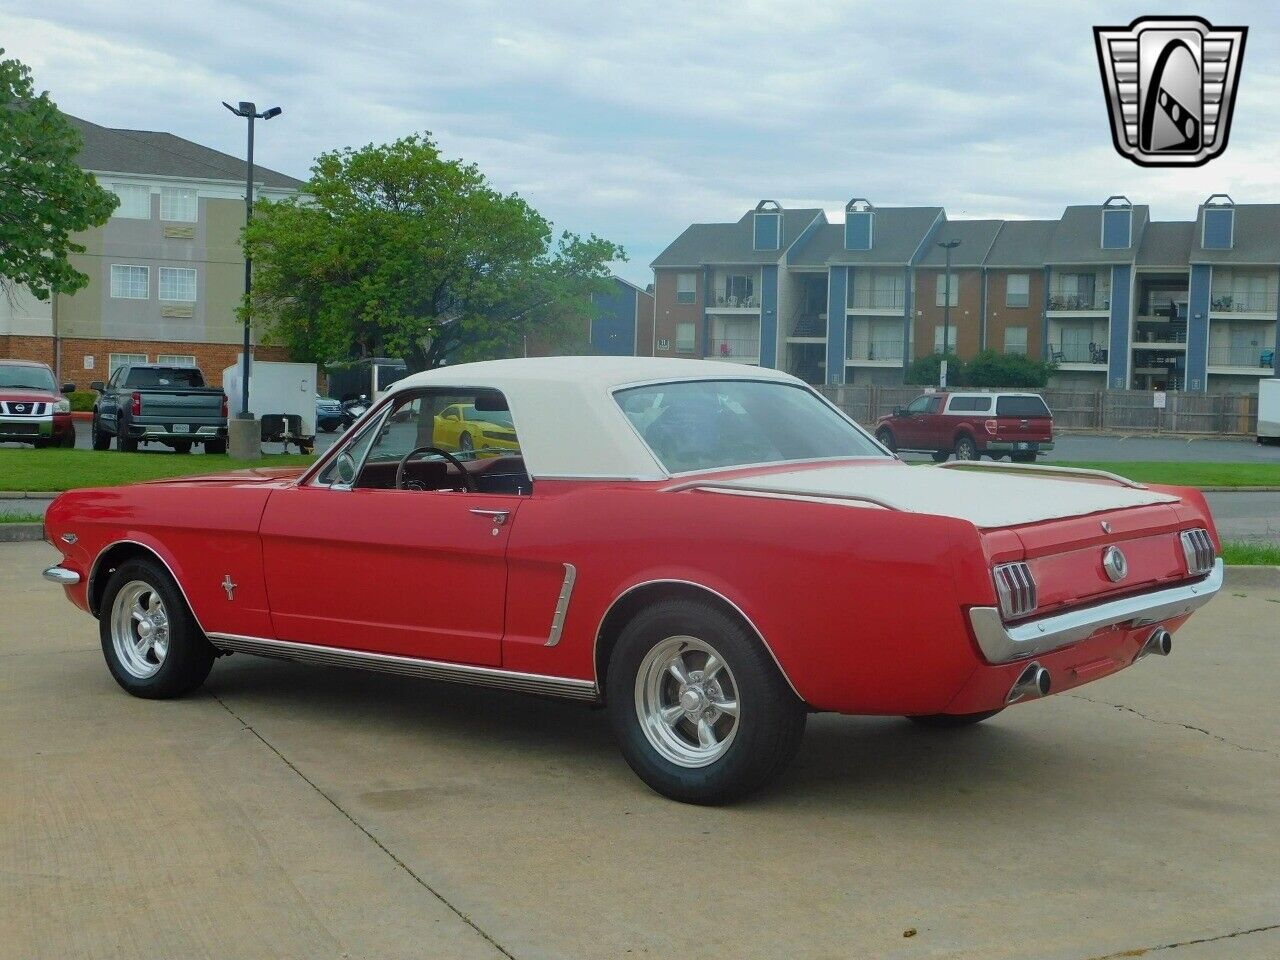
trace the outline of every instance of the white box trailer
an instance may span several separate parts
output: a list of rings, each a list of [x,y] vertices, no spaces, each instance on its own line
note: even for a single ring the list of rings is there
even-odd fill
[[[312,447],[316,431],[317,368],[315,364],[255,360],[250,365],[249,390],[249,409],[259,420],[271,416],[299,417],[299,424],[295,437],[289,441],[304,447]],[[242,409],[242,360],[237,360],[236,364],[223,370],[223,388],[228,398],[230,416],[235,417]]]
[[[1257,437],[1258,443],[1280,443],[1280,378],[1259,380],[1258,416]]]

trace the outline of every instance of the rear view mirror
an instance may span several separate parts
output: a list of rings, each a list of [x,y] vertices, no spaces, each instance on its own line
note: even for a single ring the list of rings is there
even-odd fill
[[[474,406],[477,411],[486,412],[504,412],[510,410],[504,395],[495,391],[476,394]]]
[[[904,408],[900,406],[895,406],[892,411],[893,416],[902,416],[904,413]]]
[[[92,381],[90,384],[90,389],[99,393],[104,392],[104,383],[101,381]]]

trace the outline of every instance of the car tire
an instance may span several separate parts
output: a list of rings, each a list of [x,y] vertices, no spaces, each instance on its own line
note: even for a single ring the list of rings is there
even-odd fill
[[[91,443],[94,450],[101,451],[109,449],[111,444],[111,435],[102,431],[100,423],[96,416],[92,419],[91,436]]]
[[[44,439],[37,439],[32,441],[33,449],[45,449],[51,445],[51,441]]]
[[[879,443],[891,452],[897,453],[896,441],[892,432],[886,427],[882,427],[876,433],[876,438]]]
[[[938,463],[942,463],[948,460],[951,455],[951,451],[934,451],[931,455],[933,462]]]
[[[920,726],[936,729],[952,729],[974,725],[992,717],[1002,712],[1003,708],[993,710],[968,714],[943,714],[910,716],[906,719]]]
[[[624,627],[609,660],[605,695],[612,727],[624,758],[641,780],[658,793],[677,801],[704,805],[733,802],[761,788],[781,774],[797,752],[807,720],[807,707],[793,692],[762,642],[739,620],[706,603],[684,599],[662,601],[642,610]],[[701,675],[713,656],[721,665],[709,679]],[[688,682],[681,684],[672,668],[678,662]],[[737,713],[717,709],[732,702]]]
[[[73,426],[61,439],[58,445],[63,448],[72,449],[76,446],[76,434]]]
[[[1015,453],[1010,455],[1011,461],[1015,463],[1034,463],[1036,460],[1036,453],[1032,452],[1027,453]]]
[[[173,579],[161,564],[151,559],[133,559],[121,564],[112,574],[105,587],[98,613],[101,644],[108,669],[120,687],[135,696],[148,699],[166,699],[181,696],[198,688],[207,678],[217,653],[197,625]]]
[[[227,449],[227,441],[223,439],[206,440],[203,445],[205,454],[225,454]]]
[[[179,454],[190,454],[192,449],[192,444],[189,440],[184,442],[175,442],[173,445],[173,450]]]
[[[116,436],[116,446],[118,451],[125,452],[137,452],[138,448],[138,440],[125,434],[121,433]]]
[[[972,436],[966,433],[962,433],[957,437],[954,450],[955,456],[958,461],[976,461],[981,459],[981,455],[978,451],[974,440]]]

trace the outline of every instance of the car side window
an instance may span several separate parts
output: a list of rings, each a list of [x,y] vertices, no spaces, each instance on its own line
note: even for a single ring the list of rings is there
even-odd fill
[[[924,413],[929,403],[931,398],[927,396],[921,396],[912,401],[905,409],[905,412],[909,414],[917,414]]]
[[[941,410],[942,402],[942,397],[935,397],[929,399],[927,407],[927,412],[931,414],[937,413]]]

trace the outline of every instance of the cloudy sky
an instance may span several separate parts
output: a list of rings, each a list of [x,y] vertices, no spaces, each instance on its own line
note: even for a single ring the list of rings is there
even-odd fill
[[[1250,27],[1230,145],[1225,155],[1194,171],[1146,170],[1118,157],[1112,148],[1090,27],[1173,10],[1126,3],[849,3],[776,1],[603,3],[593,0],[378,2],[174,0],[8,0],[0,14],[0,46],[26,62],[64,110],[107,126],[166,130],[239,155],[244,129],[218,103],[245,99],[285,108],[258,136],[258,158],[267,165],[303,178],[318,151],[430,130],[448,154],[478,162],[500,189],[519,191],[561,228],[607,236],[629,250],[620,274],[643,284],[652,258],[689,222],[734,219],[762,197],[838,210],[853,195],[884,205],[942,203],[951,217],[1055,217],[1068,202],[1098,202],[1114,192],[1151,205],[1156,219],[1190,218],[1205,195],[1225,190],[1238,201],[1280,201],[1280,7],[1262,3],[1198,3],[1193,11],[1215,23]]]

